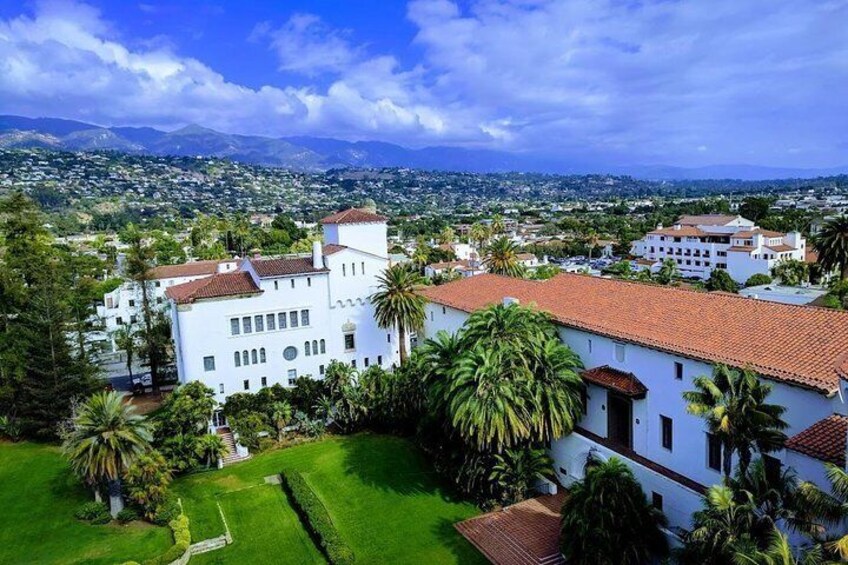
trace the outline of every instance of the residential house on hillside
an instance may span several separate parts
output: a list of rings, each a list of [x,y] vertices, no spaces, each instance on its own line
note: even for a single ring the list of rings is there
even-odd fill
[[[780,261],[786,259],[806,260],[806,241],[799,232],[782,233],[760,228],[751,221],[740,216],[724,215],[702,215],[698,216],[683,216],[670,227],[659,226],[643,238],[632,243],[631,252],[638,257],[653,261],[656,269],[667,259],[674,260],[683,276],[708,279],[713,269],[725,269],[736,282],[743,283],[751,276],[758,273],[767,274]]]
[[[663,510],[673,528],[689,528],[692,513],[699,509],[705,488],[722,480],[722,451],[702,419],[687,412],[682,393],[693,389],[693,378],[711,374],[716,364],[752,368],[774,387],[769,401],[786,407],[789,440],[784,450],[764,457],[769,467],[792,467],[800,477],[828,490],[823,462],[845,466],[846,438],[848,431],[848,360],[848,313],[761,301],[723,293],[710,293],[573,274],[561,274],[547,281],[531,281],[488,274],[421,290],[428,301],[423,337],[431,338],[439,331],[457,332],[472,312],[492,304],[517,302],[548,312],[557,325],[559,336],[581,359],[586,369],[581,373],[587,386],[584,416],[572,434],[553,442],[550,447],[559,481],[566,486],[584,477],[589,458],[620,457],[630,466],[650,500]]]

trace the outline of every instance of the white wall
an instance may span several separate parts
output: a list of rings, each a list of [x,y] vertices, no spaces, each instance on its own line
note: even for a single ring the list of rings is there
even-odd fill
[[[383,222],[363,224],[325,224],[323,230],[325,243],[343,245],[385,258],[387,257],[387,225]]]

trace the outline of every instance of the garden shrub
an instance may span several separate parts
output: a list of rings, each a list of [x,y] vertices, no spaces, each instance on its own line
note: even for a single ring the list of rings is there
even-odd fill
[[[772,283],[772,278],[767,274],[762,273],[758,273],[753,275],[746,281],[745,285],[746,287],[766,285]]]
[[[183,556],[191,544],[191,539],[188,518],[183,514],[182,513],[169,523],[174,539],[174,545],[158,557],[145,561],[143,565],[167,565]]]
[[[117,521],[123,524],[137,520],[139,517],[139,515],[135,508],[130,507],[126,507],[118,513],[116,517]]]
[[[94,524],[104,524],[111,521],[111,516],[108,507],[105,503],[101,502],[90,501],[90,502],[85,503],[75,512],[75,516],[77,519],[90,522]]]
[[[176,518],[181,515],[181,510],[175,497],[168,497],[157,510],[152,522],[157,525],[163,526],[167,525]]]
[[[354,563],[354,555],[351,549],[347,546],[338,533],[325,507],[300,473],[295,471],[285,471],[281,474],[283,486],[293,501],[295,507],[303,519],[307,528],[317,540],[319,545],[332,565],[343,565]]]

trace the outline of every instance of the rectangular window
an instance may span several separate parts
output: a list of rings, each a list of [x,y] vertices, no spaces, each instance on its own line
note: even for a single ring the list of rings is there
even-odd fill
[[[298,313],[297,311],[293,311],[289,313],[289,315],[290,327],[294,328],[298,327]]]
[[[680,362],[675,362],[674,365],[674,369],[675,379],[678,380],[682,380],[683,378],[683,364]]]
[[[249,379],[245,379],[243,382],[243,389],[246,391],[250,390],[250,383]]]
[[[343,276],[346,276],[346,265],[344,264],[342,264],[342,270]]]
[[[661,494],[652,491],[652,506],[658,510],[662,511],[663,507],[663,497]]]
[[[295,287],[295,280],[293,277],[290,282],[290,285],[293,290]]]
[[[277,290],[279,289],[278,283],[279,282],[275,280],[274,283],[274,289]]]
[[[131,299],[128,301],[128,305],[130,308],[135,307],[135,301]]]
[[[263,387],[267,387],[267,377],[261,377],[261,386]]]
[[[238,318],[233,318],[230,320],[231,328],[231,335],[239,335],[240,333],[240,322]]]
[[[588,346],[588,352],[591,354],[593,350],[593,342],[591,338],[589,338],[588,340],[587,338]]]
[[[319,368],[319,374],[323,376],[325,373],[325,367],[324,365],[320,365]]]
[[[351,367],[355,369],[357,367],[357,363],[355,359],[351,361]]]
[[[134,314],[130,316],[130,322],[131,324],[135,324],[137,321],[137,315]]]
[[[204,366],[204,370],[208,372],[215,370],[215,360],[214,356],[207,356],[203,358]]]
[[[264,316],[260,315],[256,315],[254,318],[254,323],[255,331],[258,332],[263,332],[264,330]]]
[[[219,383],[219,392],[220,394],[224,394],[225,390],[224,388],[224,384],[223,383]]]
[[[707,464],[709,468],[717,471],[721,471],[722,463],[721,441],[713,434],[706,432],[707,448]]]
[[[361,274],[365,274],[365,261],[361,262]]]
[[[662,447],[671,451],[673,448],[673,422],[671,418],[660,415],[661,427],[661,437]]]
[[[311,277],[307,277],[307,286],[310,287],[311,287]]]
[[[116,324],[119,325],[123,325],[123,321],[122,317],[118,316],[117,318],[116,316]]]
[[[287,327],[287,314],[285,313],[279,313],[278,316],[278,325],[279,329],[286,329]]]
[[[294,384],[297,378],[297,370],[295,369],[289,369],[287,372],[287,377],[290,384]]]
[[[355,263],[351,263],[352,271],[352,276],[356,276],[356,272]]]
[[[364,360],[364,367],[369,367],[369,364],[370,362],[368,357],[365,357]]]
[[[247,316],[242,318],[243,333],[247,334],[252,333],[252,321],[251,317]]]
[[[309,314],[309,310],[302,310],[301,313],[301,325],[304,326],[309,326],[310,324]]]
[[[382,356],[380,355],[378,355],[377,362],[379,366],[382,366],[383,362],[382,360]]]
[[[266,317],[266,324],[268,331],[272,331],[276,329],[276,318],[274,314],[267,314]]]
[[[391,334],[389,334],[391,333],[387,334],[387,343],[391,343]]]
[[[625,361],[625,344],[621,343],[615,343],[615,358],[617,362],[622,363]]]
[[[355,350],[355,339],[353,333],[344,334],[344,345],[346,351],[350,351]]]

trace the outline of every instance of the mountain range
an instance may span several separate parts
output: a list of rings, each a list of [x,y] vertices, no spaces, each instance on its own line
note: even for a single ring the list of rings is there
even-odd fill
[[[695,168],[638,165],[634,166],[594,167],[576,165],[547,157],[490,150],[438,146],[415,149],[378,141],[346,141],[337,139],[300,136],[276,138],[259,136],[229,134],[194,125],[168,132],[148,127],[103,127],[82,122],[53,118],[31,118],[0,114],[0,148],[41,148],[76,151],[113,150],[131,153],[182,156],[213,156],[246,163],[308,171],[321,171],[333,168],[356,167],[403,167],[420,169],[485,173],[513,171],[570,174],[600,173],[625,174],[644,179],[725,179],[760,180],[782,178],[811,178],[848,173],[848,166],[825,169],[806,169],[767,167],[742,164],[717,165]]]

